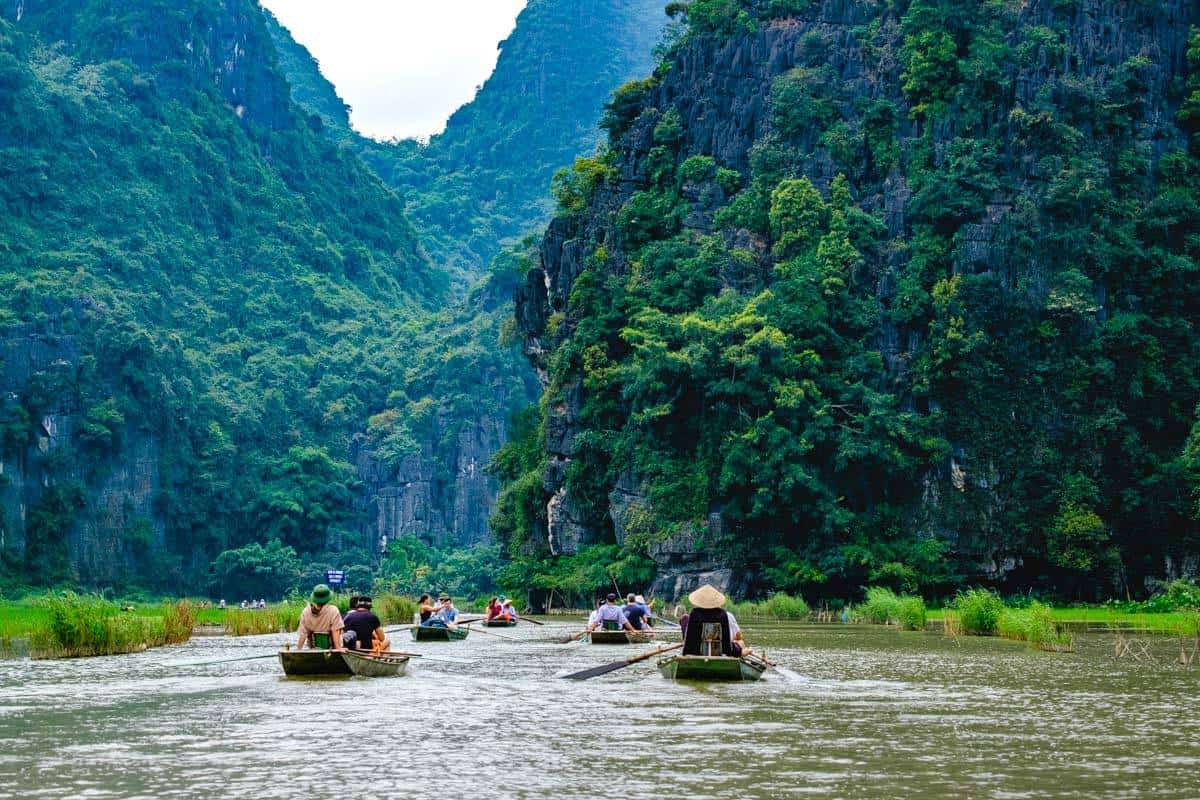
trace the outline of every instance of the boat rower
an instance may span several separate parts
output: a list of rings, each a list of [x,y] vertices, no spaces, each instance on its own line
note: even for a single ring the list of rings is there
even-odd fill
[[[519,617],[517,612],[511,600],[505,597],[501,597],[500,599],[502,606],[501,615],[511,621],[517,621]]]
[[[647,622],[647,611],[645,606],[637,603],[635,594],[630,593],[627,595],[626,604],[622,610],[627,619],[632,627],[638,630],[644,630],[648,627]]]
[[[616,593],[609,593],[606,598],[605,603],[599,607],[590,621],[587,629],[589,633],[599,628],[607,631],[624,630],[635,634],[638,630],[631,625],[622,608],[616,605],[617,597]]]
[[[332,603],[333,593],[326,584],[317,584],[311,594],[308,603],[301,614],[297,632],[298,638],[297,648],[330,649],[341,651],[346,649],[343,641],[344,623],[338,608]]]
[[[724,609],[726,598],[720,591],[706,583],[688,596],[694,610],[680,618],[683,635],[683,655],[729,656],[736,657],[747,655],[751,652],[744,640],[734,615]]]

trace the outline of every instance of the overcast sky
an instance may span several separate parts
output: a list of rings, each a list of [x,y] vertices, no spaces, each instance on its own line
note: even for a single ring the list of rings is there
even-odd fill
[[[341,98],[353,108],[351,120],[356,130],[375,138],[427,137],[441,131],[451,112],[470,100],[495,67],[498,43],[509,35],[525,0],[309,0],[261,0],[319,62],[323,75],[335,86]]]

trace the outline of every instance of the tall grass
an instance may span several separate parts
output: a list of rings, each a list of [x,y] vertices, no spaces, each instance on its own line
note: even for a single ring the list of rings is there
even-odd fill
[[[270,605],[263,609],[252,609],[230,608],[225,613],[224,623],[227,634],[234,636],[257,635],[295,631],[298,627],[300,616],[307,602],[299,598]],[[373,609],[384,625],[405,624],[410,623],[417,609],[417,603],[409,598],[397,595],[382,595],[373,598]],[[336,595],[333,602],[344,615],[349,609],[350,595]]]
[[[927,614],[924,600],[920,596],[906,595],[898,595],[893,591],[885,587],[868,587],[864,602],[855,608],[855,613],[865,621],[874,624],[897,625],[907,630],[924,630]]]
[[[47,612],[43,622],[29,632],[30,652],[36,658],[77,657],[129,653],[163,645],[187,641],[191,636],[194,615],[187,601],[171,604],[159,616],[148,616],[122,611],[119,606],[102,598],[66,592],[46,596],[37,602]]]
[[[962,632],[971,635],[995,635],[1001,614],[1006,610],[1005,604],[997,594],[985,589],[977,588],[959,592],[951,606],[957,614]]]
[[[1000,637],[1027,642],[1036,649],[1055,651],[1071,650],[1073,646],[1073,638],[1069,632],[1061,630],[1055,621],[1053,611],[1050,607],[1038,602],[1034,602],[1024,609],[1006,609],[1000,613],[996,626],[996,632]]]
[[[806,619],[810,613],[810,608],[802,597],[781,593],[773,593],[766,600],[755,602],[728,602],[725,607],[738,618],[744,619],[797,620]]]

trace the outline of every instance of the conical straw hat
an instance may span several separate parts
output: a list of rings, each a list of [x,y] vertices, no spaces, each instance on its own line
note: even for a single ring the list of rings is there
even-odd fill
[[[689,594],[689,600],[695,608],[712,609],[723,607],[726,601],[725,597],[721,592],[711,585],[706,584]]]

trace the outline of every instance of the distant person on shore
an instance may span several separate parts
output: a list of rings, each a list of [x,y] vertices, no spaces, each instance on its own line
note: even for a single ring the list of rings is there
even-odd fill
[[[330,649],[341,651],[346,649],[343,641],[344,623],[338,608],[332,603],[333,593],[326,584],[318,584],[313,590],[306,606],[301,614],[298,629],[298,649],[309,647],[316,649]]]
[[[364,651],[371,651],[379,640],[383,643],[379,649],[387,650],[388,641],[380,620],[372,611],[373,602],[370,596],[359,596],[354,599],[354,606],[345,616],[343,620],[346,630],[347,648]]]
[[[427,622],[423,622],[422,625],[428,627],[435,627],[446,628],[453,630],[458,627],[457,622],[458,611],[453,605],[452,600],[449,595],[443,593],[439,598],[439,606],[437,611],[431,616]]]
[[[221,598],[219,602],[219,609],[221,610],[225,610],[226,608],[226,602],[224,598]]]
[[[423,593],[418,600],[418,624],[425,625],[437,610],[437,606],[433,602],[431,595],[427,593]]]
[[[680,623],[683,635],[683,655],[719,655],[737,657],[748,655],[751,651],[742,636],[740,628],[733,614],[723,609],[727,599],[720,591],[706,583],[690,594],[688,599],[694,607],[691,612],[680,617]]]
[[[587,629],[589,633],[599,628],[606,631],[624,630],[635,633],[638,631],[629,622],[622,608],[616,605],[617,597],[616,593],[608,593],[604,603],[597,610]]]

